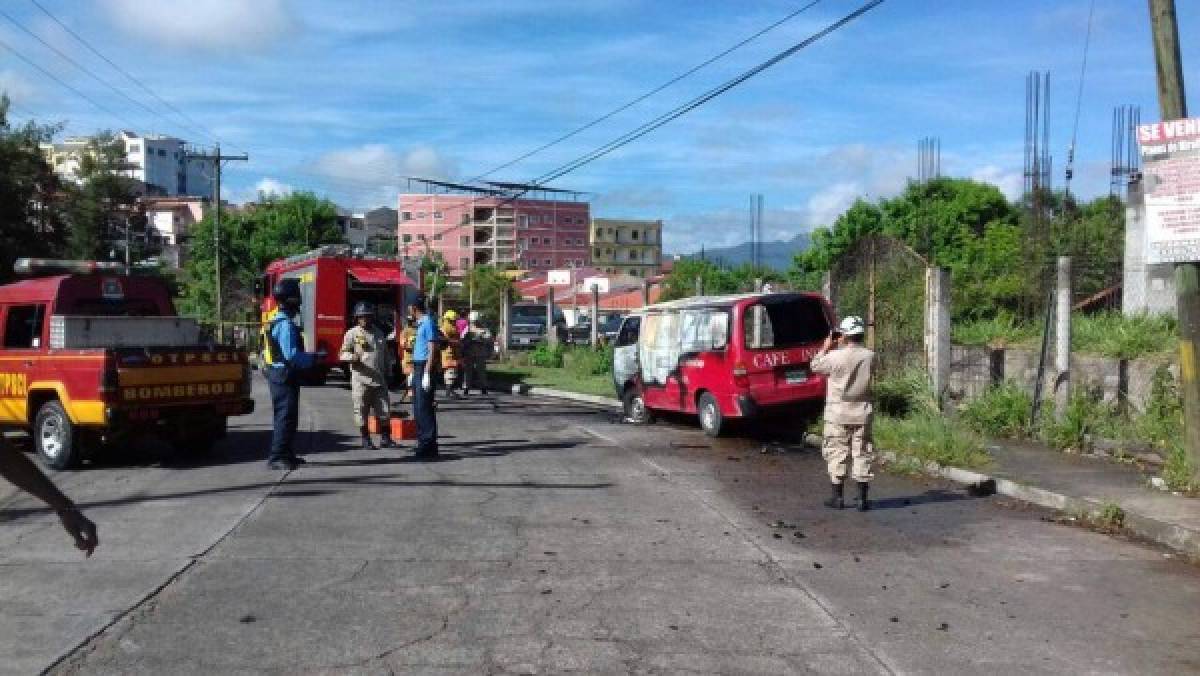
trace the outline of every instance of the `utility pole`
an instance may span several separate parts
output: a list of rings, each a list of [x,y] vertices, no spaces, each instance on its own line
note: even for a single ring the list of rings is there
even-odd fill
[[[1176,263],[1175,275],[1180,343],[1179,361],[1180,387],[1184,402],[1185,452],[1190,461],[1194,480],[1200,481],[1200,378],[1197,373],[1197,355],[1200,344],[1200,262]],[[1149,6],[1157,70],[1157,81],[1161,116],[1163,121],[1187,118],[1186,100],[1177,21],[1174,0],[1149,0]]]
[[[187,152],[186,157],[190,160],[195,159],[213,162],[214,169],[215,198],[214,225],[214,267],[215,271],[214,292],[217,338],[218,342],[223,342],[224,335],[223,330],[222,285],[221,262],[221,174],[224,161],[248,161],[248,155],[244,153],[237,155],[222,155],[218,142],[212,153],[196,152]]]

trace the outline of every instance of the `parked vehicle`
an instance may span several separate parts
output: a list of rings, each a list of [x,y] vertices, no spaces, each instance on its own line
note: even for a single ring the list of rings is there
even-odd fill
[[[509,349],[531,348],[546,340],[546,304],[528,303],[519,303],[512,305],[510,313],[510,330]],[[553,323],[556,329],[559,342],[566,343],[568,335],[566,321],[562,311],[559,307],[555,306]]]
[[[339,350],[344,334],[355,323],[351,313],[358,302],[368,301],[376,308],[378,324],[385,333],[392,335],[411,295],[416,294],[416,285],[403,270],[401,261],[395,257],[355,255],[349,247],[334,245],[270,263],[259,283],[262,320],[266,321],[277,307],[270,291],[280,278],[297,278],[301,285],[302,305],[296,319],[304,338],[306,349],[325,355],[311,376],[315,384],[323,384],[331,368],[348,369],[339,359]]]
[[[227,417],[252,413],[250,369],[245,351],[207,341],[197,321],[177,317],[165,280],[150,276],[124,276],[122,265],[71,261],[20,260],[17,265],[18,273],[44,276],[0,286],[0,426],[28,429],[43,463],[57,469],[67,469],[103,446],[122,447],[126,438],[153,431],[186,451],[205,451],[226,433]]]
[[[615,341],[625,316],[619,313],[612,313],[604,317],[599,331],[602,341],[606,344],[611,344]]]
[[[749,418],[784,407],[814,407],[825,399],[826,378],[810,371],[809,363],[834,324],[834,314],[829,302],[816,293],[782,293],[695,298],[654,305],[625,317],[616,340],[614,355],[614,386],[623,403],[626,417],[636,423],[652,423],[655,412],[666,411],[696,414],[705,433],[717,437],[730,419]]]

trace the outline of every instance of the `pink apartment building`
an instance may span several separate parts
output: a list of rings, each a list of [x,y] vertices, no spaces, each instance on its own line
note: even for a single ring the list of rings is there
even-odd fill
[[[480,186],[413,178],[408,180],[410,191],[399,196],[398,244],[402,254],[418,255],[427,247],[442,254],[454,275],[461,275],[475,265],[512,266],[530,270],[542,270],[581,267],[589,264],[590,207],[578,192],[512,183],[486,182]]]

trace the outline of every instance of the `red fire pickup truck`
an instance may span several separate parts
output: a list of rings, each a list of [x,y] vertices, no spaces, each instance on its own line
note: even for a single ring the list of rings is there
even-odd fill
[[[0,286],[0,426],[28,429],[43,463],[58,469],[70,468],[99,448],[151,430],[189,451],[205,451],[225,434],[227,417],[253,412],[250,372],[246,352],[206,342],[196,321],[177,317],[166,283],[160,277],[119,275],[120,266],[72,261],[22,261],[17,262],[17,271],[26,274],[57,273]]]

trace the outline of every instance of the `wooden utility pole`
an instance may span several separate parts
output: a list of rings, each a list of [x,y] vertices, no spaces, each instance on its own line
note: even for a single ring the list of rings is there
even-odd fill
[[[244,153],[237,155],[223,155],[217,142],[213,153],[193,152],[187,152],[185,158],[212,161],[214,169],[215,196],[214,203],[214,269],[215,275],[214,300],[215,304],[217,337],[218,342],[223,342],[223,314],[221,260],[221,178],[223,161],[248,161],[248,155]]]
[[[1200,482],[1200,377],[1197,373],[1197,357],[1200,347],[1200,262],[1176,263],[1175,280],[1180,338],[1179,357],[1180,387],[1184,403],[1185,451],[1190,461],[1194,479]],[[1157,82],[1161,116],[1163,121],[1187,118],[1186,99],[1179,36],[1174,0],[1148,0],[1157,70]]]

